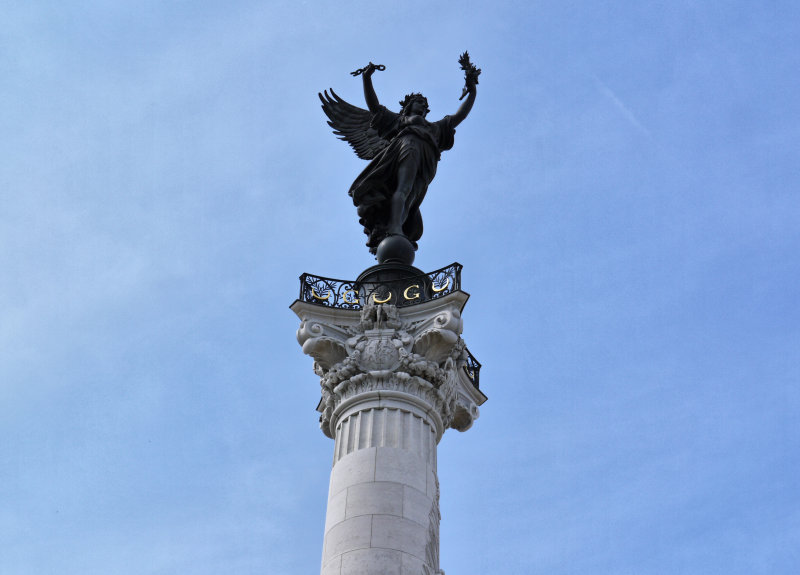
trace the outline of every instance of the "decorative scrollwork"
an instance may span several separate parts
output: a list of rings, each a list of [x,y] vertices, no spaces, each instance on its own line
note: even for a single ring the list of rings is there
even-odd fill
[[[356,310],[362,308],[359,299],[359,290],[355,283],[310,275],[304,273],[300,278],[300,300],[322,306]]]
[[[428,274],[431,284],[431,299],[442,297],[460,288],[460,278],[461,266],[455,267],[455,264]]]
[[[481,365],[471,353],[466,348],[467,358],[463,367],[468,377],[475,388],[479,390],[479,374],[481,367]]]
[[[439,298],[461,289],[461,264],[454,263],[449,266],[430,273],[399,280],[378,282],[361,282],[340,280],[305,274],[300,277],[300,300],[317,305],[336,308],[358,310],[368,303],[385,303],[390,302],[398,307],[403,307],[419,304],[430,300]]]

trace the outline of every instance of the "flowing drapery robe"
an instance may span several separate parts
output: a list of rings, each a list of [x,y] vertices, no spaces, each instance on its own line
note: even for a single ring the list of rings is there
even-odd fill
[[[359,221],[368,237],[367,245],[374,254],[380,241],[386,237],[390,215],[392,194],[396,191],[398,167],[401,162],[413,162],[416,167],[416,174],[410,194],[411,205],[403,226],[403,233],[415,244],[422,234],[423,226],[419,207],[435,174],[442,151],[451,149],[454,142],[455,129],[449,116],[432,123],[419,116],[415,117],[394,113],[380,105],[380,110],[371,116],[371,127],[377,131],[379,136],[389,141],[389,145],[378,153],[353,183],[349,191],[359,215]]]

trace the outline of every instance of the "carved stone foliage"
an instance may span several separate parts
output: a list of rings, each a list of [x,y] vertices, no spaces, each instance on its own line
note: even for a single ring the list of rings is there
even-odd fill
[[[332,418],[336,407],[344,401],[364,393],[379,391],[399,391],[419,398],[438,414],[444,428],[451,427],[464,431],[478,415],[478,407],[469,394],[462,391],[463,382],[459,375],[469,355],[460,336],[463,325],[457,304],[447,305],[443,303],[428,314],[405,318],[395,305],[370,303],[358,311],[340,310],[335,322],[332,317],[314,313],[299,314],[303,319],[296,336],[304,352],[315,359],[314,370],[320,377],[322,400],[319,406],[321,427],[326,436],[333,437]],[[342,321],[342,314],[347,314],[350,321]]]

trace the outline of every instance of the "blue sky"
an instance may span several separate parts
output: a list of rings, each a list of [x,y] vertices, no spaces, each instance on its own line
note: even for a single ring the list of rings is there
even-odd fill
[[[295,339],[297,320],[289,310],[302,272],[349,279],[373,263],[346,191],[365,164],[329,132],[316,93],[330,87],[353,104],[364,105],[359,81],[348,74],[370,61],[387,65],[374,79],[379,98],[391,108],[408,91],[423,91],[434,119],[455,111],[463,82],[456,58],[466,48],[483,71],[476,105],[443,158],[422,208],[426,226],[415,264],[428,272],[457,260],[464,265],[465,340],[482,365],[482,389],[490,398],[471,431],[446,433],[438,451],[442,499],[442,566],[448,574],[795,574],[800,568],[800,315],[796,294],[800,275],[800,104],[800,9],[792,2],[337,2],[4,2],[0,22],[0,319],[0,574],[298,574],[318,571],[332,444],[317,428],[318,381]]]

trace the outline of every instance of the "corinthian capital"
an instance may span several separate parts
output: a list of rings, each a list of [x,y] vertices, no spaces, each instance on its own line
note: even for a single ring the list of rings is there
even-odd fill
[[[320,378],[322,398],[318,407],[321,428],[328,437],[335,437],[337,419],[350,407],[364,401],[390,397],[413,402],[421,412],[430,415],[437,432],[437,441],[448,426],[464,432],[478,416],[478,407],[487,399],[477,387],[477,370],[479,366],[470,355],[461,336],[463,325],[461,313],[468,296],[462,292],[456,291],[417,305],[405,307],[369,302],[360,309],[347,309],[324,306],[298,300],[290,307],[302,321],[296,336],[304,352],[314,359],[314,369]]]

